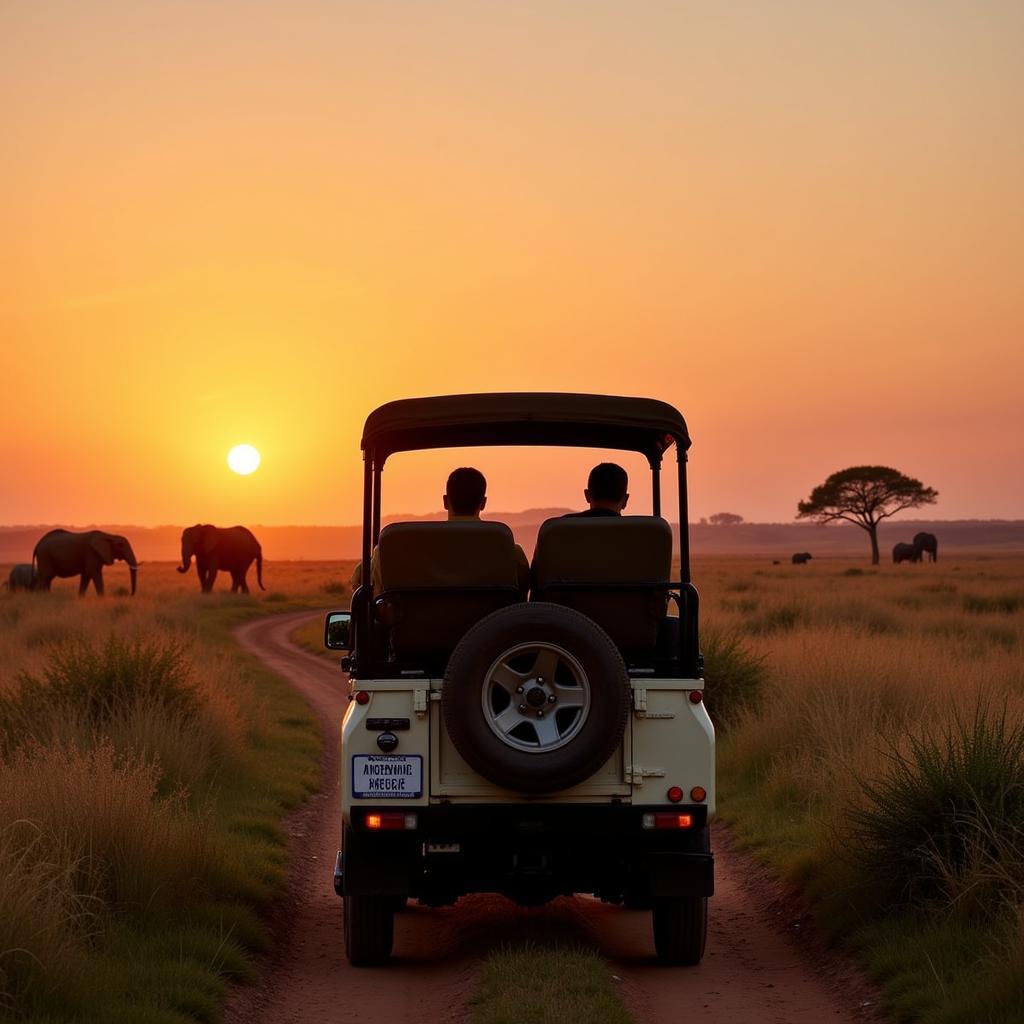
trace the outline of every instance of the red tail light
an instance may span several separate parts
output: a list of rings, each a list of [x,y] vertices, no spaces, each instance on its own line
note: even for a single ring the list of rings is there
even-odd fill
[[[701,703],[703,699],[703,694],[701,690],[693,690],[689,692],[688,696],[691,703],[696,704]]]
[[[667,792],[667,798],[670,802],[677,803],[682,801],[684,794],[683,790],[677,786],[671,786]]]
[[[414,830],[417,826],[417,816],[413,814],[407,814],[400,812],[376,812],[367,814],[364,820],[366,828],[370,830],[389,831]]]
[[[356,691],[354,699],[359,705],[365,705],[369,703],[370,699],[370,695],[367,691]]]
[[[692,814],[672,813],[645,813],[642,817],[642,828],[647,829],[656,829],[660,830],[671,829],[690,829],[693,825],[693,818]]]

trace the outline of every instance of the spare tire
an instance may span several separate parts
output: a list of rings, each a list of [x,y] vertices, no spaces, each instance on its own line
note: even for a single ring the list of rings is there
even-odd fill
[[[593,620],[570,608],[543,602],[514,605],[491,613],[467,631],[448,661],[442,693],[444,723],[455,748],[472,768],[495,784],[514,791],[537,794],[560,791],[586,781],[605,764],[621,743],[629,712],[630,684],[622,656],[607,634]]]

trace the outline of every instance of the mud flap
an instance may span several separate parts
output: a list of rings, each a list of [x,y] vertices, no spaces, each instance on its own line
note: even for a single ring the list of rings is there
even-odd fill
[[[649,853],[647,860],[647,868],[650,890],[653,897],[658,898],[685,896],[712,896],[714,892],[714,857],[709,853],[669,852]]]
[[[346,827],[341,855],[341,895],[384,895],[400,897],[412,895],[411,876],[419,861],[416,844],[404,836],[388,836],[368,835]]]

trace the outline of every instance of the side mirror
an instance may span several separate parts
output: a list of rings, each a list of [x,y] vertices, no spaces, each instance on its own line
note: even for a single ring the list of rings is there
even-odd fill
[[[351,613],[346,611],[328,613],[326,618],[324,640],[325,647],[331,650],[347,651],[351,649],[350,642]]]

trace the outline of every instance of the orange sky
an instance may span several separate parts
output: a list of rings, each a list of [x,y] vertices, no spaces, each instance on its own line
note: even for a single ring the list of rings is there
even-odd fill
[[[359,518],[359,430],[367,411],[393,397],[462,391],[550,389],[650,395],[676,403],[692,426],[692,515],[731,510],[753,519],[792,519],[797,501],[834,469],[861,462],[891,463],[940,490],[938,517],[1023,517],[1024,410],[1024,6],[1017,2],[737,3],[351,3],[9,2],[0,7],[0,199],[4,244],[0,249],[0,522],[162,522],[341,523]],[[490,453],[476,459],[490,476],[492,508],[575,503],[592,454]],[[451,453],[395,459],[385,505],[392,511],[435,509]],[[238,441],[258,446],[264,465],[249,479],[229,473],[224,454]]]

